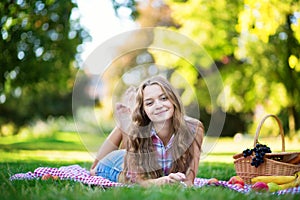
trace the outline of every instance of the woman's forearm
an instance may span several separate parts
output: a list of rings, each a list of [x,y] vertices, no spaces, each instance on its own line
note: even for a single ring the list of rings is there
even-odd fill
[[[93,163],[90,169],[94,169],[97,165],[99,161],[100,160],[96,158]]]
[[[99,149],[96,156],[96,159],[100,160],[109,153],[115,150],[119,149],[120,146],[122,141],[122,132],[119,128],[115,127],[106,139]]]

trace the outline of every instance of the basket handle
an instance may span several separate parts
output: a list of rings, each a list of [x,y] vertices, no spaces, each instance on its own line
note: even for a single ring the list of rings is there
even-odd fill
[[[280,120],[277,116],[271,114],[267,115],[261,120],[261,121],[256,131],[255,137],[254,140],[254,148],[258,142],[258,138],[261,128],[263,124],[267,118],[271,117],[275,118],[276,121],[279,127],[280,131],[280,133],[282,141],[282,152],[285,152],[285,144],[284,133],[281,121]]]

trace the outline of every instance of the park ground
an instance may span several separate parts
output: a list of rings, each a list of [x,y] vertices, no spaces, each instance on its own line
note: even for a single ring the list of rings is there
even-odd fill
[[[92,135],[84,135],[73,132],[56,132],[42,136],[32,135],[21,135],[4,137],[0,138],[0,191],[2,199],[92,199],[96,198],[113,199],[198,199],[239,199],[243,198],[248,199],[299,199],[300,194],[294,195],[285,195],[275,196],[269,193],[256,193],[244,194],[224,188],[218,187],[209,187],[184,189],[177,186],[170,186],[158,188],[113,188],[104,190],[98,187],[93,187],[70,181],[44,181],[40,180],[22,181],[16,181],[12,182],[8,179],[12,174],[31,171],[38,167],[43,166],[59,167],[65,165],[77,164],[88,169],[93,161],[94,153],[89,150],[88,145],[93,145],[100,144],[104,138],[100,139]],[[220,180],[227,180],[235,174],[233,155],[253,146],[253,136],[242,136],[244,137],[226,138],[205,138],[204,143],[205,150],[203,151],[197,176],[204,178],[210,178],[214,177]],[[261,143],[267,144],[274,151],[281,151],[281,142],[280,138],[275,137],[273,138],[262,138]],[[286,138],[285,143],[286,151],[300,151],[300,142],[296,140],[290,140]]]

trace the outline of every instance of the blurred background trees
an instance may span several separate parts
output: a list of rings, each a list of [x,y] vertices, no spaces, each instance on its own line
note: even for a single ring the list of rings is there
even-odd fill
[[[80,26],[78,20],[71,17],[72,9],[77,6],[69,0],[58,1],[54,0],[40,1],[36,0],[28,1],[23,0],[15,1],[6,0],[0,2],[0,25],[1,33],[0,46],[1,50],[0,59],[0,125],[10,124],[10,131],[16,134],[19,128],[29,122],[35,119],[45,119],[50,116],[72,115],[72,90],[75,74],[77,73],[75,59],[80,51],[80,46],[84,40],[88,38],[88,33],[83,30]]]
[[[201,120],[208,126],[213,106],[217,106],[217,111],[226,113],[226,122],[221,136],[232,136],[238,132],[253,133],[259,121],[264,114],[271,113],[279,116],[282,120],[286,134],[300,137],[300,2],[295,0],[274,0],[270,1],[250,0],[239,1],[219,0],[208,1],[204,0],[150,0],[146,1],[130,0],[111,0],[117,16],[122,17],[122,9],[130,10],[129,17],[142,27],[163,27],[185,35],[204,48],[211,57],[222,76],[224,88],[220,95],[226,96],[226,101],[218,101],[216,105],[211,104],[203,77],[191,66],[200,66],[208,72],[207,76],[213,76],[214,72],[210,70],[213,63],[208,62],[204,67],[199,55],[195,52],[193,63],[184,62],[180,59],[170,59],[170,55],[166,55],[149,50],[137,51],[129,54],[127,58],[113,63],[116,67],[109,71],[103,77],[106,85],[112,87],[123,74],[134,66],[158,61],[172,67],[168,70],[171,81],[172,75],[183,73],[190,77],[189,82],[198,97],[201,114]],[[71,115],[71,96],[81,44],[90,37],[79,24],[78,20],[71,17],[72,10],[77,5],[68,1],[20,1],[16,3],[5,1],[0,3],[1,22],[1,37],[0,44],[2,52],[0,56],[0,124],[12,123],[19,127],[35,118],[46,118],[50,116]],[[184,86],[177,86],[182,87],[181,94],[187,96]],[[269,134],[273,134],[271,126]]]
[[[294,0],[278,1],[264,1],[254,0],[240,1],[218,0],[207,1],[177,0],[169,0],[163,1],[159,0],[139,1],[132,0],[120,1],[113,0],[117,15],[120,8],[126,7],[132,10],[131,18],[135,20],[142,26],[164,26],[183,34],[189,37],[204,48],[213,59],[222,75],[224,83],[223,94],[227,100],[218,104],[221,110],[227,114],[226,121],[222,135],[232,135],[237,132],[254,132],[258,122],[264,114],[271,113],[277,115],[282,119],[285,130],[291,137],[295,136],[296,131],[300,129],[300,35],[300,2]],[[192,83],[198,92],[198,99],[209,98],[203,94],[206,88],[200,75],[195,79],[191,78]],[[209,122],[211,104],[203,104],[199,102],[204,123]],[[178,71],[182,72],[182,68],[187,69],[187,65],[180,61],[169,65],[176,66],[174,72]],[[168,59],[168,57],[153,55],[154,60]],[[192,65],[197,66],[200,59],[195,59]],[[208,102],[206,99],[201,102]]]

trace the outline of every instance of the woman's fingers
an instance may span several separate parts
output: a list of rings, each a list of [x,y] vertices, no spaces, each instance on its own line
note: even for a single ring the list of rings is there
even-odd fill
[[[167,176],[171,179],[172,182],[182,181],[186,179],[186,178],[185,174],[181,173],[182,172],[178,172],[176,173],[172,173]]]
[[[90,169],[90,174],[91,176],[95,176],[96,174],[96,168],[92,168],[94,169]]]
[[[116,111],[120,113],[130,113],[130,108],[125,105],[121,103],[116,103]]]
[[[121,100],[123,104],[125,104],[129,109],[130,110],[132,111],[135,104],[136,88],[132,86],[130,87],[129,87],[123,95],[122,98],[122,100]]]
[[[181,177],[181,181],[182,180],[186,179],[186,175],[183,173],[179,172],[175,173],[180,177]]]
[[[169,184],[178,183],[178,182],[182,183],[186,178],[185,174],[178,172],[176,173],[172,173],[167,176],[161,177],[157,179],[156,180],[156,185],[160,185]]]
[[[129,126],[131,122],[131,115],[130,108],[125,105],[121,103],[116,103],[116,116],[115,114],[118,124],[119,128],[124,132],[127,133]]]

